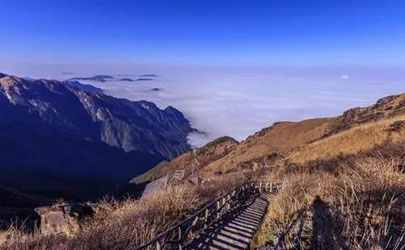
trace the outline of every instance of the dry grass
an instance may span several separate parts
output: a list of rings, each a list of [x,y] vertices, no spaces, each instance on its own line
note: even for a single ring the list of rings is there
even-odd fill
[[[158,234],[166,230],[167,228],[191,214],[204,204],[210,200],[225,193],[243,181],[242,179],[219,179],[204,187],[195,187],[187,184],[172,186],[154,193],[146,199],[138,200],[127,199],[123,201],[105,200],[100,202],[99,210],[93,218],[84,224],[79,233],[71,237],[63,235],[44,235],[38,232],[30,233],[25,232],[24,228],[10,227],[8,231],[0,233],[0,249],[17,250],[32,250],[41,249],[58,250],[77,249],[84,250],[97,249],[116,250],[138,245],[151,239]]]
[[[404,114],[393,118],[381,120],[381,121],[363,124],[351,129],[309,144],[298,149],[288,157],[289,162],[300,164],[310,161],[322,159],[329,159],[337,156],[341,154],[354,154],[363,151],[369,150],[375,146],[379,145],[388,140],[395,142],[399,142],[404,140],[404,131],[400,131],[394,132],[390,131],[390,126],[396,121],[405,119]]]
[[[331,127],[336,118],[321,118],[319,119],[313,119],[296,122],[285,122],[277,123],[270,127],[262,130],[239,144],[228,154],[203,168],[203,173],[206,178],[211,178],[214,172],[219,171],[225,172],[230,169],[241,163],[251,161],[258,158],[264,157],[272,152],[287,152],[297,147],[302,146],[308,143],[319,139],[327,134],[331,131]]]
[[[354,157],[347,157],[339,162],[333,162],[333,166],[337,167],[334,172],[329,171],[329,167],[325,165],[324,171],[320,168],[313,172],[308,166],[297,167],[294,171],[285,168],[276,173],[272,173],[272,177],[287,180],[288,186],[273,198],[260,233],[257,237],[255,244],[260,245],[266,244],[272,246],[276,245],[282,249],[404,249],[405,243],[405,176],[397,167],[403,165],[403,158],[398,156],[405,154],[405,145],[400,145],[391,145],[380,153],[375,151],[371,154],[364,154]]]
[[[168,162],[162,162],[147,172],[130,181],[138,184],[143,182],[153,180],[164,176],[173,174],[176,170],[181,169],[185,169],[189,173],[194,173],[205,167],[210,163],[215,161],[223,157],[233,150],[239,143],[230,137],[221,137],[209,143],[203,147],[197,149],[183,154],[175,158]],[[186,173],[186,174],[188,178],[188,174]]]
[[[144,200],[125,200],[121,202],[115,201],[104,201],[100,202],[100,211],[93,220],[89,221],[78,234],[70,238],[63,235],[43,235],[39,233],[25,234],[20,230],[15,229],[9,231],[9,238],[4,246],[5,249],[76,249],[125,249],[131,246],[137,245],[151,238],[170,226],[173,222],[181,219],[188,214],[201,205],[195,190],[188,187],[178,186],[157,192]]]

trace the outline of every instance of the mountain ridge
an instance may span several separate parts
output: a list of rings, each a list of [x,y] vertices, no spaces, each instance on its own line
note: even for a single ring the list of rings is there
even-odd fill
[[[1,93],[14,105],[27,107],[28,112],[37,114],[52,126],[66,127],[69,132],[94,140],[100,140],[110,145],[122,148],[126,151],[149,149],[147,153],[160,154],[167,158],[171,158],[180,153],[190,149],[186,137],[193,130],[183,114],[171,107],[161,110],[155,104],[145,101],[134,102],[124,99],[115,98],[98,92],[86,91],[76,88],[67,82],[41,79],[37,80],[29,80],[11,76],[3,76],[0,80]],[[142,130],[143,135],[139,135]]]
[[[181,112],[174,108],[159,109],[155,104],[145,101],[136,102],[112,97],[96,91],[88,91],[72,86],[69,82],[41,79],[27,79],[0,74],[0,158],[0,184],[19,193],[23,197],[32,197],[40,204],[48,204],[59,198],[70,200],[93,200],[101,195],[114,193],[119,186],[124,184],[135,175],[141,174],[162,160],[174,157],[188,150],[187,135],[193,130],[188,121]],[[2,212],[0,207],[0,218]]]
[[[379,129],[381,136],[380,143],[390,138],[388,133],[382,132],[388,129],[399,119],[405,114],[405,94],[400,94],[380,98],[375,104],[365,107],[358,107],[347,110],[342,115],[334,117],[316,118],[295,122],[277,122],[248,137],[234,146],[230,151],[218,158],[213,158],[198,170],[198,174],[206,179],[216,178],[214,176],[235,172],[251,170],[261,166],[271,166],[275,164],[290,164],[292,160],[301,163],[317,159],[319,155],[316,150],[321,151],[321,146],[317,147],[314,145],[326,143],[330,137],[332,141],[335,135],[344,136],[346,131],[359,127],[357,131],[361,131],[362,126],[375,126],[372,124],[382,121],[386,121]],[[173,172],[176,164],[181,165],[176,168],[188,169],[186,168],[194,169],[193,165],[180,160],[191,156],[188,152],[164,164],[164,166],[172,166],[170,171],[165,172],[161,164],[157,168],[159,171],[150,170],[150,172],[161,173],[153,178],[157,178]],[[368,137],[363,139],[364,143],[358,150],[369,150],[372,146],[372,139]],[[346,152],[338,146],[331,147],[331,156]],[[356,150],[348,145],[347,147]],[[311,156],[309,152],[313,152]],[[178,164],[180,162],[184,164]]]

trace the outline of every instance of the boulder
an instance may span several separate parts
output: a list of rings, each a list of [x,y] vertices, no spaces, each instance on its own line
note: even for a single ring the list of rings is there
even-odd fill
[[[142,199],[147,197],[156,191],[162,189],[166,188],[168,185],[169,176],[165,176],[163,177],[158,179],[147,184],[142,194]]]
[[[69,236],[74,234],[80,229],[82,220],[86,218],[86,217],[90,217],[94,214],[94,210],[92,204],[75,203],[73,204],[63,204],[36,208],[35,211],[40,217],[39,226],[40,231],[44,234],[65,234]]]

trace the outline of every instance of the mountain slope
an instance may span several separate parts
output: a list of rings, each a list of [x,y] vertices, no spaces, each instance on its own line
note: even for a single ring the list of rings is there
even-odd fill
[[[186,138],[192,128],[181,112],[171,107],[162,110],[152,103],[144,101],[134,102],[105,95],[97,91],[84,91],[66,82],[47,80],[31,80],[19,78],[14,76],[0,75],[0,184],[32,197],[41,204],[50,202],[58,198],[87,200],[112,191],[119,185],[127,182],[132,177],[146,171],[163,159],[169,159],[189,149]]]
[[[277,163],[287,164],[294,163],[299,164],[320,159],[332,158],[344,153],[354,153],[372,148],[389,140],[396,142],[403,140],[401,129],[402,122],[405,118],[405,94],[383,97],[373,105],[368,107],[350,109],[338,117],[313,119],[296,122],[279,122],[253,135],[231,148],[229,152],[221,157],[212,159],[199,169],[199,174],[208,179],[212,178],[219,173],[224,174],[234,172],[249,170],[262,166],[268,167]],[[174,166],[176,161],[191,154],[187,153],[166,164]],[[182,168],[194,168],[191,164],[183,164]],[[160,165],[161,172],[165,171]]]
[[[183,154],[177,157],[170,161],[164,161],[160,163],[152,169],[145,173],[131,180],[130,184],[131,183],[139,184],[157,179],[164,176],[173,174],[176,170],[183,169],[187,170],[187,177],[194,177],[198,176],[199,171],[205,167],[212,162],[225,156],[230,152],[239,144],[235,139],[226,136],[217,139],[209,143],[202,147],[192,151]]]
[[[248,137],[245,141],[241,142],[229,155],[210,163],[207,167],[203,169],[203,175],[207,178],[212,177],[214,172],[235,172],[247,167],[246,163],[254,161],[263,161],[267,156],[271,158],[273,153],[284,155],[288,154],[291,150],[323,137],[331,131],[331,124],[334,119],[326,118],[322,118],[318,119],[314,119],[298,122],[284,122],[276,123],[272,126],[261,131],[252,136]]]
[[[101,141],[128,151],[134,150],[154,154],[159,154],[167,158],[171,158],[189,149],[186,137],[192,130],[188,122],[179,111],[171,107],[162,110],[152,103],[144,101],[134,102],[123,99],[119,99],[96,92],[86,92],[74,87],[67,82],[62,82],[51,80],[29,80],[11,76],[5,76],[0,79],[0,94],[3,99],[3,103],[7,101],[15,107],[25,108],[27,113],[36,114],[51,127],[64,132],[94,141]],[[23,117],[19,116],[14,119],[24,121]]]

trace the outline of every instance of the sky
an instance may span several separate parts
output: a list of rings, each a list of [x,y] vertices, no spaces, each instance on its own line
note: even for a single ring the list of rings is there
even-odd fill
[[[240,140],[278,120],[298,120],[312,117],[336,115],[353,106],[369,105],[384,95],[404,92],[405,64],[405,1],[379,0],[147,0],[24,0],[0,0],[0,72],[22,76],[64,79],[69,76],[87,76],[97,74],[127,75],[135,78],[142,73],[154,73],[160,76],[152,82],[132,84],[120,82],[92,83],[104,89],[107,94],[134,100],[147,99],[161,106],[173,105],[183,111],[195,127],[207,133],[205,137],[190,135],[191,144],[198,146],[221,135],[230,135]],[[160,91],[149,91],[158,86]]]
[[[173,64],[257,64],[261,65],[276,64],[286,65],[315,64],[405,64],[405,1],[357,0],[204,0],[37,0],[1,0],[0,31],[0,45],[1,61],[11,60],[16,63],[48,63],[75,64],[79,63],[100,64],[168,63]]]

